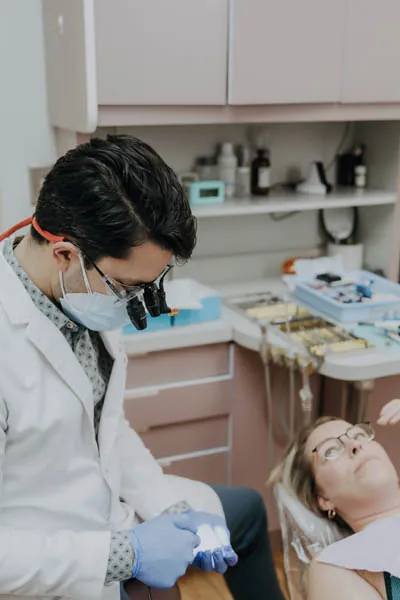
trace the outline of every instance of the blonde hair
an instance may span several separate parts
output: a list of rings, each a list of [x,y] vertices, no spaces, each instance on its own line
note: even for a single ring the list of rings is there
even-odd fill
[[[288,448],[281,462],[275,468],[269,477],[268,484],[273,485],[280,483],[295,497],[305,506],[318,516],[327,516],[319,507],[318,503],[315,477],[311,459],[306,455],[305,448],[306,444],[310,436],[316,428],[326,423],[340,419],[336,417],[321,417],[312,423],[303,427],[297,434],[294,440]]]

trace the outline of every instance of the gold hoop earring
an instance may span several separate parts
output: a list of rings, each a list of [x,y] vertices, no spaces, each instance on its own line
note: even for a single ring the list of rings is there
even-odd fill
[[[336,511],[333,509],[329,509],[328,512],[328,518],[329,520],[333,520],[334,519],[336,515]]]

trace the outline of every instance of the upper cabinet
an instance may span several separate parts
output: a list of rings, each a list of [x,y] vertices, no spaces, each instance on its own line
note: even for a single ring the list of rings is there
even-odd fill
[[[93,0],[43,0],[42,2],[48,101],[51,123],[60,128],[83,132],[93,131],[97,127],[98,117],[98,111],[96,81],[96,62],[94,42],[94,21]]]
[[[400,0],[72,0],[43,0],[43,9],[49,106],[52,124],[64,130],[91,132],[98,126],[183,123],[243,122],[264,122],[276,120],[343,120],[400,119],[400,37],[397,30],[400,19]]]
[[[52,123],[57,127],[87,132],[93,131],[100,121],[102,107],[111,108],[111,120],[116,119],[114,109],[130,106],[220,106],[226,104],[227,86],[228,0],[42,0],[49,106]]]
[[[400,102],[400,38],[399,34],[400,16],[400,0],[348,0],[348,7],[346,21],[346,31],[344,51],[342,102],[349,103],[377,103]]]
[[[245,104],[319,103],[340,102],[342,57],[346,4],[347,0],[231,0],[230,26],[229,81],[229,104]]]
[[[228,0],[94,0],[98,101],[99,105],[224,105],[226,101],[226,86],[228,23]]]

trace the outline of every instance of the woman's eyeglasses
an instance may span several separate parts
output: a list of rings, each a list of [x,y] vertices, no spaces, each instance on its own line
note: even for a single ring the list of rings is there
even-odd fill
[[[363,444],[367,444],[375,438],[375,431],[369,422],[365,422],[349,427],[344,434],[337,437],[328,438],[319,443],[312,451],[313,456],[318,456],[322,461],[338,459],[345,449],[345,444],[342,438],[347,438],[351,440],[357,441]]]

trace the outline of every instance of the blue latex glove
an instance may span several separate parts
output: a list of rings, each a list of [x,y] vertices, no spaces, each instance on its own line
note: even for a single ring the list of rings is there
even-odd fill
[[[134,560],[132,576],[147,585],[159,589],[167,589],[172,587],[180,577],[184,575],[188,567],[193,561],[193,550],[201,542],[196,533],[197,527],[187,514],[170,515],[165,514],[138,525],[135,529],[130,531],[130,539],[134,554]]]
[[[207,572],[213,570],[222,574],[226,572],[228,568],[236,565],[238,561],[238,556],[234,551],[230,543],[230,533],[224,520],[220,516],[202,512],[190,511],[186,513],[197,529],[202,525],[208,525],[218,532],[219,527],[224,533],[224,543],[216,550],[212,551],[199,552],[196,556],[192,564]]]

